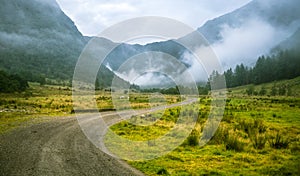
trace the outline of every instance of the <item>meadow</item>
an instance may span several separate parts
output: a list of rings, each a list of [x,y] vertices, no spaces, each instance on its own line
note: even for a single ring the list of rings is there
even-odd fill
[[[168,109],[163,112],[148,114],[149,117],[160,117],[152,126],[141,126],[133,124],[130,120],[121,122],[111,127],[112,131],[118,135],[131,140],[138,141],[153,140],[166,133],[173,127],[181,110],[186,118],[193,116],[197,116],[197,122],[192,132],[186,140],[174,150],[166,155],[154,159],[141,161],[126,161],[131,165],[148,175],[298,175],[300,171],[300,98],[299,94],[300,78],[296,79],[260,85],[251,85],[230,89],[228,91],[224,115],[218,129],[210,141],[205,146],[199,147],[199,139],[209,135],[202,131],[205,125],[209,114],[211,98],[208,96],[200,98],[198,103],[179,108]],[[290,94],[281,96],[271,94],[273,86],[289,85],[291,90]],[[247,90],[251,87],[255,89],[253,91],[259,92],[263,87],[266,91],[265,96],[257,95],[248,95]],[[142,123],[143,117],[134,117],[135,121]],[[106,144],[110,142],[110,138],[106,138]]]
[[[299,175],[300,169],[300,77],[295,79],[259,85],[250,85],[228,89],[224,115],[218,129],[210,141],[202,147],[198,146],[200,137],[210,136],[203,131],[208,119],[211,106],[211,99],[210,95],[199,97],[199,102],[158,112],[146,114],[142,116],[135,116],[130,119],[111,126],[111,130],[118,135],[134,141],[144,141],[156,139],[171,130],[177,122],[180,113],[186,118],[197,119],[197,123],[191,133],[184,142],[168,154],[154,159],[141,161],[126,161],[131,165],[148,175]],[[47,85],[41,86],[36,83],[30,83],[30,88],[23,93],[3,93],[0,97],[0,133],[4,133],[15,128],[44,120],[43,116],[48,118],[74,115],[71,87],[53,86]],[[127,92],[126,97],[116,97],[120,104],[118,110],[146,108],[179,102],[185,99],[182,95],[163,95],[147,93]],[[110,92],[99,90],[93,97],[97,104],[99,111],[115,110]],[[284,95],[271,95],[274,87],[278,90],[283,85],[289,88]],[[83,101],[77,103],[84,107],[89,106]],[[251,96],[247,93],[250,88],[254,92]],[[261,89],[265,90],[264,95],[260,95]],[[111,142],[109,136],[105,143]]]
[[[37,121],[38,122],[46,118],[40,118],[45,117],[51,120],[51,117],[70,116],[74,115],[74,105],[72,97],[72,87],[63,86],[41,85],[38,83],[29,83],[29,87],[25,92],[5,93],[0,93],[0,134],[20,126]],[[182,98],[177,95],[168,95],[163,97],[147,93],[137,93],[133,91],[129,91],[127,97],[122,99],[118,97],[116,98],[119,103],[118,110],[134,109],[149,108],[165,104],[169,104],[179,102]],[[96,103],[97,107],[96,111],[102,111],[115,110],[116,108],[112,99],[111,92],[103,90],[97,90],[92,97]],[[89,103],[85,101],[79,101],[74,104],[79,108],[86,109],[90,112]]]

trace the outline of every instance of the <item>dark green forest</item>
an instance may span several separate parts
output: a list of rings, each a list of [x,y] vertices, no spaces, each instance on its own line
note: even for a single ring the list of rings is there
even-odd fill
[[[295,78],[295,77],[300,76],[300,52],[297,50],[284,50],[286,51],[281,51],[271,56],[261,56],[257,59],[256,64],[252,67],[248,67],[243,64],[237,65],[234,69],[230,68],[221,74],[216,71],[213,72],[209,78],[209,82],[213,82],[217,80],[221,76],[225,76],[227,88],[230,88],[250,84],[260,84],[269,82]]]
[[[25,90],[29,87],[28,84],[27,80],[26,80],[20,76],[15,74],[9,74],[5,72],[0,70],[0,92],[7,93],[17,92],[21,92]]]
[[[231,88],[251,84],[257,85],[259,84],[282,80],[287,79],[291,79],[300,76],[300,51],[295,49],[293,50],[288,50],[280,51],[275,54],[271,56],[260,56],[253,67],[249,67],[242,64],[237,65],[234,69],[231,68],[222,73],[215,71],[211,74],[206,85],[198,86],[198,91],[200,95],[206,95],[211,88],[210,83],[217,83],[219,79],[225,77],[226,83],[226,87]],[[159,92],[163,94],[179,94],[178,86],[173,88],[161,89],[149,89],[141,90],[144,92]],[[282,85],[277,89],[275,86],[273,91],[272,89],[271,95],[284,95],[288,89],[287,85]],[[248,95],[256,93],[250,88],[247,91]],[[266,92],[266,90],[261,90],[258,94],[264,95]],[[184,89],[187,90],[187,88]]]

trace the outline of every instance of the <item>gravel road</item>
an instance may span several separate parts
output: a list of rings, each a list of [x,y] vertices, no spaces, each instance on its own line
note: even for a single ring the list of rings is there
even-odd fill
[[[123,161],[112,157],[103,152],[92,144],[84,134],[81,129],[75,116],[70,117],[58,117],[44,120],[44,121],[30,125],[24,126],[4,134],[0,134],[0,175],[7,176],[11,175],[34,176],[48,175],[63,176],[69,176],[117,175],[143,175],[141,172],[131,167]],[[120,119],[116,112],[105,112],[100,114],[102,119],[110,126],[124,119]],[[92,129],[98,127],[94,125],[100,115],[90,113],[81,115],[85,119],[81,125],[87,125]],[[145,110],[141,110],[137,113],[153,112],[154,111],[191,103],[197,101],[197,98],[183,102],[163,107],[157,107],[149,111]],[[123,111],[127,119],[133,114],[128,111]]]
[[[76,117],[66,117],[62,118],[56,118],[37,124],[20,128],[0,136],[0,175],[6,176],[13,175],[31,175],[29,176],[53,175],[57,176],[64,175],[80,176],[89,175],[143,175],[142,173],[130,167],[123,161],[118,160],[104,153],[93,145],[86,137],[81,130],[78,124]]]

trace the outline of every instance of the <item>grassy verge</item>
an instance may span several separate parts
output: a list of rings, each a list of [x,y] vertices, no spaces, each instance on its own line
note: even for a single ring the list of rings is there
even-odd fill
[[[72,91],[70,87],[53,86],[47,85],[41,86],[36,83],[30,83],[30,88],[24,92],[20,93],[0,93],[0,134],[33,120],[40,119],[39,117],[50,116],[71,116],[74,112],[73,108]],[[175,103],[182,100],[180,96],[172,95],[168,95],[163,99],[160,97],[157,98],[150,94],[142,94],[130,92],[127,99],[116,98],[121,102],[121,107],[118,109],[125,109],[134,108],[132,109],[147,108],[167,104]],[[101,91],[100,90],[95,92],[95,96],[91,97],[95,100],[99,110],[114,109],[113,100],[112,102],[111,92]],[[89,103],[84,101],[80,102],[76,102],[79,106],[83,106],[84,108],[89,107]]]
[[[168,110],[164,113],[154,113],[147,116],[153,117],[159,117],[154,124],[147,126],[140,126],[132,124],[130,120],[122,122],[111,127],[114,132],[122,137],[137,141],[141,141],[154,139],[164,134],[171,129],[176,121],[176,114],[180,111],[184,111],[186,118],[194,116],[198,111],[197,119],[197,123],[194,130],[186,140],[174,150],[168,154],[155,159],[142,161],[128,161],[129,164],[148,175],[299,175],[300,171],[300,106],[299,89],[293,89],[295,95],[291,96],[248,96],[244,94],[247,87],[232,90],[227,99],[223,118],[218,129],[211,140],[203,147],[198,146],[199,138],[206,135],[203,131],[204,126],[209,114],[210,106],[208,98],[202,98],[200,102],[200,106],[196,104],[187,106],[182,109],[175,108]],[[141,121],[141,117],[136,117],[135,121]]]

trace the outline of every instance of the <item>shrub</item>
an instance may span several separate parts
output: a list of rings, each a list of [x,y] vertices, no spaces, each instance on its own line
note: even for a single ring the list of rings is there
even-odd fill
[[[271,94],[272,96],[276,96],[278,91],[275,85],[271,88]]]
[[[267,91],[265,87],[262,87],[260,91],[259,90],[259,95],[262,96],[266,95]]]
[[[281,96],[286,94],[286,87],[287,86],[283,85],[281,86],[280,86],[278,90],[278,94],[281,95]]]
[[[241,118],[238,122],[239,124],[238,129],[242,130],[248,134],[250,131],[252,127],[252,123],[249,123],[251,122],[244,120],[246,119],[241,120]]]
[[[254,86],[252,85],[248,87],[246,91],[247,95],[249,95],[249,96],[253,94],[254,92]]]
[[[249,133],[254,133],[259,132],[257,133],[262,133],[266,132],[267,128],[267,125],[266,127],[261,119],[256,119],[253,121],[248,121],[250,120],[246,121],[244,118],[243,120],[239,120],[239,124],[238,129],[240,129],[246,132],[250,137],[251,134]]]
[[[232,112],[228,113],[230,112],[225,112],[223,117],[222,120],[223,121],[229,123],[231,123],[234,118],[234,116]]]
[[[262,149],[264,148],[267,141],[267,139],[266,135],[258,133],[254,133],[256,134],[252,134],[250,137],[250,139],[252,143],[254,148],[257,149]]]
[[[164,168],[160,168],[157,172],[158,175],[169,175],[168,171]]]
[[[237,152],[240,152],[244,150],[245,143],[239,140],[238,136],[232,134],[230,135],[229,135],[225,142],[226,151],[227,150],[233,150]]]
[[[195,130],[191,131],[193,132],[188,136],[186,143],[187,141],[187,145],[191,146],[195,146],[199,145],[199,135],[197,131]]]
[[[282,138],[282,133],[281,135],[278,131],[277,134],[274,136],[270,136],[268,141],[270,145],[270,147],[277,149],[286,149],[288,146],[290,142],[290,141],[287,137],[285,140],[283,136]]]
[[[266,132],[267,128],[268,127],[264,125],[263,121],[259,119],[255,119],[254,122],[253,126],[253,130],[257,130],[259,133],[263,133]]]
[[[229,135],[229,131],[228,128],[220,126],[217,130],[214,135],[209,142],[209,144],[222,144],[227,140]]]

